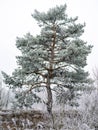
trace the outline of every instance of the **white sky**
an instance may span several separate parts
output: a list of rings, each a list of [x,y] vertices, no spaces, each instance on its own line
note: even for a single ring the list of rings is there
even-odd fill
[[[35,8],[36,9],[40,11],[45,11],[52,7],[53,7],[56,5],[64,4],[66,1],[67,5],[67,11],[70,16],[79,16],[79,22],[81,23],[86,22],[85,32],[82,38],[90,44],[94,45],[94,47],[92,53],[89,55],[88,60],[88,64],[87,69],[91,72],[93,67],[97,66],[98,64],[98,57],[97,59],[98,53],[98,35],[97,37],[98,31],[98,0],[0,0],[0,70],[2,70],[9,74],[16,68],[16,60],[15,56],[19,53],[15,45],[15,41],[17,36],[21,37],[22,36],[26,34],[28,32],[32,32],[30,33],[35,34],[38,32],[38,28],[35,22],[31,16],[31,12],[32,14]]]

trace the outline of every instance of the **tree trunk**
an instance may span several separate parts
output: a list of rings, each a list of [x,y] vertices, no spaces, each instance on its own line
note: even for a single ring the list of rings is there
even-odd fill
[[[50,116],[52,128],[54,129],[54,120],[52,110],[53,101],[51,88],[50,85],[50,79],[48,75],[47,80],[47,89],[46,87],[47,91],[47,101],[48,99],[46,106],[47,104],[47,110]]]
[[[52,93],[50,85],[50,79],[48,75],[47,77],[47,89],[46,87],[47,91],[47,101],[48,99],[47,104],[47,110],[50,115],[52,115],[52,103],[53,105]]]

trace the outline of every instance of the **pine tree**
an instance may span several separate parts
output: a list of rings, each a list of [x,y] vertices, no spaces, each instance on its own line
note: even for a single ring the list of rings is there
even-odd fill
[[[17,37],[16,44],[17,48],[21,51],[21,55],[16,57],[17,59],[18,68],[12,73],[12,77],[3,72],[3,75],[5,79],[5,83],[10,85],[10,87],[15,88],[22,88],[20,89],[26,92],[23,93],[23,98],[31,93],[32,93],[32,96],[36,95],[34,99],[40,99],[37,93],[37,96],[36,93],[32,90],[39,88],[45,88],[47,92],[47,104],[46,102],[48,114],[52,114],[53,95],[51,91],[55,91],[58,96],[58,93],[62,95],[62,91],[61,90],[70,92],[70,96],[68,98],[71,100],[75,95],[74,93],[77,88],[78,90],[78,86],[82,88],[83,84],[88,82],[88,72],[84,72],[84,68],[87,64],[86,62],[88,54],[92,51],[91,50],[92,46],[89,45],[81,39],[81,35],[85,32],[84,31],[85,24],[81,24],[77,22],[78,18],[78,17],[73,18],[69,18],[66,13],[66,3],[65,5],[57,6],[54,8],[50,9],[46,13],[35,10],[34,14],[32,14],[32,17],[37,21],[39,26],[41,29],[41,31],[39,35],[34,36],[29,33],[25,35],[25,36],[21,38]]]

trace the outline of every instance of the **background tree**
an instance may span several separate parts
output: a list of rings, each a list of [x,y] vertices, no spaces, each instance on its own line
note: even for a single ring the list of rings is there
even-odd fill
[[[12,101],[14,97],[14,95],[13,95],[11,90],[3,84],[1,73],[0,74],[0,110],[6,109],[10,109],[12,104]]]
[[[96,67],[94,67],[93,72],[93,77],[96,88],[98,89],[98,68]]]
[[[91,46],[87,45],[87,43],[82,40],[81,40],[80,36],[84,33],[84,28],[85,24],[81,24],[77,22],[78,18],[78,17],[73,18],[69,18],[66,13],[66,3],[65,5],[57,6],[54,8],[48,10],[47,13],[41,12],[43,13],[41,13],[36,10],[32,16],[37,21],[39,26],[41,29],[41,31],[39,35],[33,36],[29,33],[25,35],[25,36],[21,38],[17,37],[16,44],[17,48],[21,51],[21,55],[16,57],[17,59],[18,68],[12,73],[12,77],[3,72],[3,75],[5,79],[5,83],[11,85],[9,86],[15,89],[20,88],[22,89],[21,96],[18,98],[23,97],[24,99],[31,93],[34,98],[35,96],[35,99],[40,99],[39,95],[34,92],[37,88],[45,88],[47,92],[47,102],[46,102],[48,114],[52,114],[52,105],[53,103],[52,90],[55,91],[56,95],[61,94],[63,94],[61,90],[70,92],[70,94],[68,98],[70,100],[75,97],[75,92],[84,86],[85,85],[83,84],[88,82],[88,73],[83,70],[85,69],[83,69],[86,65],[86,60],[88,55],[91,51]]]

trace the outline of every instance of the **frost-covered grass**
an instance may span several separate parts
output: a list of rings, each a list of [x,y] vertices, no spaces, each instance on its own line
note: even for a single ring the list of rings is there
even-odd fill
[[[5,129],[12,130],[10,129],[17,130],[28,130],[32,129],[33,130],[95,130],[94,127],[89,124],[88,123],[86,117],[84,121],[84,115],[84,111],[82,111],[74,109],[69,109],[71,110],[65,110],[53,111],[54,127],[54,129],[53,128],[53,126],[51,124],[51,120],[48,114],[42,111],[38,111],[33,110],[25,111],[24,110],[18,111],[1,111],[0,114],[0,121],[1,119],[0,125]]]

